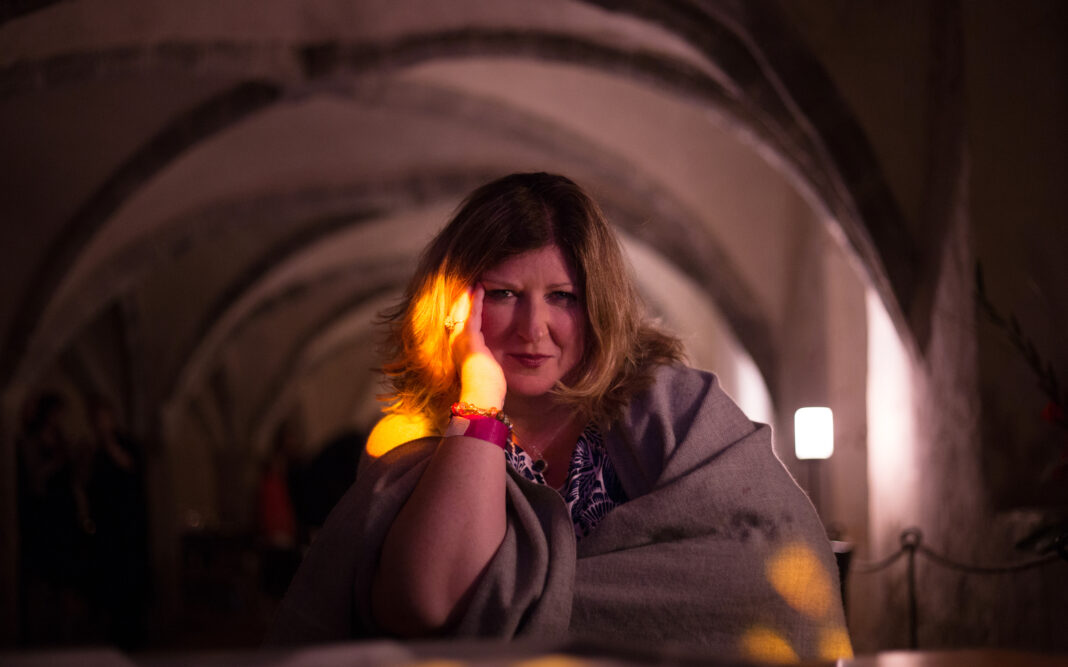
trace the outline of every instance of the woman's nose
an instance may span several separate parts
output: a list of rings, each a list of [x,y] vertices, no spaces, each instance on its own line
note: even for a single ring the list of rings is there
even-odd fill
[[[521,304],[517,329],[520,336],[525,340],[532,342],[539,342],[547,331],[548,326],[547,317],[548,313],[544,303],[538,299],[530,298]]]

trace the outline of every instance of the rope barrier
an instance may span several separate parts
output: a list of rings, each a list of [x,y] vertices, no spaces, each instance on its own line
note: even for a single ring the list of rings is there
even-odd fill
[[[1016,572],[1042,566],[1060,559],[1068,559],[1068,554],[1063,553],[1065,547],[1057,543],[1055,551],[1034,559],[1018,563],[994,566],[988,565],[975,565],[967,564],[935,551],[923,543],[922,531],[912,526],[901,533],[901,548],[883,559],[869,562],[855,561],[851,564],[850,571],[860,574],[868,574],[877,572],[887,568],[909,552],[915,551],[929,558],[934,562],[946,568],[960,571],[971,574],[999,574]]]
[[[925,546],[921,546],[919,550],[922,554],[944,567],[972,574],[997,574],[1017,572],[1041,566],[1059,559],[1059,554],[1051,553],[1039,558],[1010,565],[992,566],[969,565],[956,561],[938,553]]]
[[[888,568],[903,556],[907,556],[907,593],[909,645],[912,650],[918,649],[918,610],[916,580],[916,553],[925,556],[940,566],[970,574],[981,574],[986,575],[1012,573],[1039,567],[1060,559],[1068,560],[1068,534],[1062,534],[1052,543],[1053,552],[1038,558],[1013,564],[994,566],[967,564],[939,553],[924,545],[922,532],[917,527],[910,527],[902,532],[900,536],[901,548],[896,552],[878,561],[870,562],[857,562],[849,569],[859,574],[871,574]]]
[[[869,562],[864,562],[858,561],[850,565],[850,571],[860,574],[867,574],[877,572],[887,568],[901,558],[907,552],[903,549],[898,550],[889,556],[879,561]]]

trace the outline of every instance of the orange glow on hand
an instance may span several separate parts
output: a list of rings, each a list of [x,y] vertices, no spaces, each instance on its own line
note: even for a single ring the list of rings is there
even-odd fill
[[[456,324],[454,331],[454,335],[462,330],[466,323],[470,315],[471,309],[471,296],[469,291],[465,290],[460,295],[450,309],[450,316]]]
[[[766,575],[773,588],[782,596],[791,607],[803,614],[815,619],[823,619],[831,610],[834,582],[811,549],[804,544],[794,543],[785,546],[773,555],[767,564]]]
[[[379,421],[373,429],[367,441],[366,450],[371,457],[378,458],[398,446],[411,441],[436,435],[431,424],[421,415],[389,414]]]
[[[459,279],[440,273],[429,279],[429,284],[411,306],[409,330],[407,341],[411,346],[408,350],[407,371],[422,377],[434,393],[445,392],[456,383],[456,369],[453,359],[451,344],[456,332],[463,329],[462,324],[450,330],[445,326],[448,319],[459,322],[466,318],[470,307],[470,297],[465,286]],[[423,409],[426,405],[406,406],[415,409]]]

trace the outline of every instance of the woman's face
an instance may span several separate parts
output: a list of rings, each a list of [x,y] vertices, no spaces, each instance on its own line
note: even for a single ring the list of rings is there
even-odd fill
[[[487,346],[504,371],[509,396],[537,397],[545,394],[580,363],[584,351],[586,331],[586,315],[576,276],[557,246],[552,245],[507,259],[483,274],[480,281],[485,290],[482,318],[482,333]]]

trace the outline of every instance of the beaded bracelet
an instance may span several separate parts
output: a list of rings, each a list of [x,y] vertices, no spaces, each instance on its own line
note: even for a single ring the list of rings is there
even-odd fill
[[[452,417],[446,430],[445,437],[460,435],[480,439],[505,449],[509,438],[512,437],[512,422],[503,412],[496,408],[483,409],[465,402],[457,402],[451,406]]]

